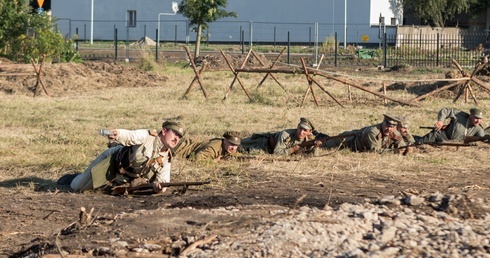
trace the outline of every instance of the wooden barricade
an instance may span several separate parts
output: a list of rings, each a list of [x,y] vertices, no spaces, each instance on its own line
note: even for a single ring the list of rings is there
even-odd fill
[[[399,103],[403,105],[418,106],[417,104],[393,98],[386,95],[386,91],[382,94],[372,91],[362,86],[343,78],[332,76],[319,70],[323,56],[316,68],[317,69],[307,67],[303,58],[301,58],[302,64],[302,70],[296,69],[290,67],[282,68],[275,68],[275,67],[286,48],[284,48],[272,63],[272,65],[266,66],[262,60],[250,49],[245,58],[239,67],[233,67],[232,63],[222,50],[221,53],[234,77],[227,89],[224,96],[223,101],[226,100],[236,81],[240,85],[247,97],[252,100],[249,92],[241,80],[239,76],[240,73],[265,73],[265,75],[256,87],[260,87],[269,76],[282,88],[285,90],[285,88],[275,76],[276,73],[293,74],[304,74],[308,84],[307,88],[301,103],[301,107],[303,105],[309,93],[311,92],[316,105],[319,106],[318,100],[314,90],[313,85],[316,85],[339,105],[343,107],[342,103],[319,82],[313,76],[321,76],[327,79],[343,83],[349,87],[349,92],[351,86],[382,98],[384,104],[388,100]],[[190,62],[195,74],[194,78],[184,94],[184,98],[189,93],[192,87],[197,81],[201,87],[204,95],[207,99],[207,94],[201,82],[201,77],[206,67],[206,63],[199,71],[193,62],[193,58],[186,46],[186,49]],[[262,67],[245,67],[251,56],[255,57]]]
[[[45,60],[45,56],[44,55],[38,67],[32,58],[31,60],[31,64],[32,65],[26,64],[0,64],[0,76],[31,76],[36,77],[36,83],[34,87],[33,94],[34,97],[41,94],[41,88],[47,96],[50,96],[44,83],[42,79],[42,71]],[[31,65],[34,70],[34,72],[26,72],[31,69]]]

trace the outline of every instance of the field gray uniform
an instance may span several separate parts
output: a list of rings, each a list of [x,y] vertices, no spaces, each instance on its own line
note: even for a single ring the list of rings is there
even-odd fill
[[[75,191],[81,191],[98,188],[109,182],[114,182],[115,178],[125,184],[124,180],[130,181],[132,178],[141,177],[149,179],[152,182],[170,182],[171,154],[169,150],[165,151],[161,151],[163,144],[158,136],[150,134],[150,130],[131,130],[117,129],[117,137],[115,141],[120,144],[106,150],[93,161],[86,169],[83,173],[74,178],[69,186]]]
[[[322,148],[328,148],[326,149],[337,148],[341,148],[339,149],[347,148],[355,152],[371,152],[382,153],[392,149],[398,147],[406,146],[406,143],[403,142],[401,134],[397,131],[394,132],[392,136],[384,136],[381,129],[383,124],[379,123],[381,124],[374,125],[357,130],[347,131],[340,134],[346,136],[346,138],[339,138],[328,140],[323,143]]]
[[[450,122],[447,126],[446,129],[437,131],[434,130],[422,137],[421,141],[422,143],[431,142],[440,142],[444,141],[453,140],[462,141],[467,136],[476,136],[483,137],[485,133],[481,125],[475,126],[469,126],[469,114],[465,112],[458,110],[450,108],[444,108],[439,111],[438,116],[438,121],[443,121],[450,118]]]
[[[255,133],[250,137],[243,138],[241,142],[241,152],[246,152],[250,153],[256,151],[263,152],[276,155],[291,155],[290,148],[294,146],[310,140],[314,139],[313,135],[301,140],[296,136],[297,129],[288,129],[281,131],[277,132],[259,133]]]

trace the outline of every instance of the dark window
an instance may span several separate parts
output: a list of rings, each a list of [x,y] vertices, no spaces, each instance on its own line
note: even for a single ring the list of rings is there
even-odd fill
[[[128,10],[127,13],[127,26],[130,27],[136,27],[136,11],[134,10]]]

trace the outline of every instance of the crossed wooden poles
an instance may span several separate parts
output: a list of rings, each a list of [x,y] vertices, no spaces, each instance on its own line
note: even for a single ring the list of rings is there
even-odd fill
[[[277,79],[274,74],[276,73],[295,74],[305,74],[308,83],[308,87],[301,102],[301,106],[303,105],[309,93],[311,92],[316,105],[319,106],[318,100],[315,92],[313,86],[315,84],[338,104],[342,107],[344,107],[338,99],[336,98],[312,76],[316,75],[351,86],[380,97],[386,100],[387,99],[404,105],[417,106],[417,104],[396,99],[377,92],[372,91],[362,86],[346,80],[329,75],[317,69],[307,68],[304,59],[301,57],[302,66],[302,70],[295,70],[288,68],[275,68],[275,67],[286,48],[284,48],[276,58],[271,65],[267,67],[259,57],[250,49],[240,67],[234,68],[229,59],[222,50],[221,53],[234,77],[230,85],[226,91],[223,100],[226,100],[229,93],[233,88],[236,81],[251,101],[252,99],[248,91],[239,77],[240,72],[251,73],[265,73],[265,75],[259,83],[257,87],[260,87],[269,76],[282,88],[285,90],[284,86]],[[206,66],[204,65],[199,71],[193,61],[193,59],[187,47],[185,47],[192,67],[194,70],[195,76],[183,96],[186,97],[195,83],[198,82],[206,99],[208,97],[200,78]],[[250,56],[254,56],[258,60],[262,67],[245,68]]]
[[[36,76],[36,83],[34,87],[34,95],[32,96],[36,96],[40,95],[41,89],[45,92],[47,96],[51,96],[50,95],[47,90],[42,79],[42,69],[45,62],[45,60],[46,56],[44,54],[38,68],[36,64],[32,58],[30,60],[35,72],[34,74],[32,73],[25,73],[20,72],[10,73],[0,73],[0,76]],[[13,64],[8,64],[6,65],[2,65],[2,67],[13,68],[17,67],[21,68],[25,67],[25,65]]]
[[[449,89],[455,87],[459,85],[461,86],[459,89],[457,94],[453,101],[454,103],[460,98],[463,93],[465,94],[465,104],[468,100],[470,94],[476,104],[478,104],[476,97],[472,89],[470,82],[474,83],[478,85],[486,91],[490,92],[490,86],[486,85],[486,83],[482,81],[475,77],[475,74],[484,67],[485,67],[486,63],[480,62],[476,65],[472,73],[470,75],[468,72],[464,71],[460,64],[455,60],[453,58],[452,63],[454,64],[464,77],[452,83],[446,85],[430,92],[420,96],[414,99],[414,101],[418,101],[426,98],[429,96],[441,91]]]

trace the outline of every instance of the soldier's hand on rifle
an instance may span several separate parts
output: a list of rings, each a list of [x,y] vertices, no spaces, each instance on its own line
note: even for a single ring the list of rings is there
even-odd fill
[[[163,188],[160,183],[156,182],[154,182],[153,185],[153,192],[156,193],[165,192],[166,190],[166,188]]]
[[[315,140],[314,142],[314,146],[317,147],[318,147],[322,146],[323,142],[320,140]]]
[[[299,145],[294,145],[296,146],[292,146],[290,149],[291,154],[297,153],[301,148],[301,146]]]
[[[442,129],[444,124],[443,125],[443,121],[437,121],[434,126],[434,128],[437,132],[438,131]]]

